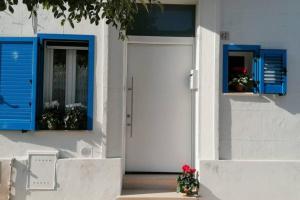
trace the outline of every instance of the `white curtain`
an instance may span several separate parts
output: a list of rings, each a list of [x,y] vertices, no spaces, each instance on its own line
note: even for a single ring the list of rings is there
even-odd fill
[[[62,50],[56,49],[54,50],[53,61],[53,75],[52,94],[52,101],[58,101],[60,105],[64,106],[65,104],[65,100],[66,80],[66,50]]]
[[[87,106],[88,86],[88,51],[86,50],[79,50],[77,51],[76,62],[76,86],[75,103],[80,103],[86,106]]]

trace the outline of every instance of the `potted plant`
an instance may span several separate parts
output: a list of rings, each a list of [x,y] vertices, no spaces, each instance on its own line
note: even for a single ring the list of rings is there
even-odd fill
[[[177,179],[177,192],[189,196],[198,195],[200,184],[198,178],[199,180],[199,175],[196,169],[192,168],[188,165],[184,165],[182,168],[182,173]]]
[[[243,72],[239,74],[235,77],[229,82],[229,87],[233,90],[237,92],[243,92],[250,91],[253,86],[253,81],[248,74],[247,68],[244,68]]]
[[[45,103],[44,109],[40,117],[39,124],[39,128],[43,130],[56,130],[61,129],[62,123],[62,110],[61,110],[58,102],[56,101],[52,101],[54,102],[49,102]]]
[[[64,128],[67,130],[85,130],[87,127],[87,108],[80,103],[76,103],[78,104],[73,104],[67,105],[65,109],[64,124]]]

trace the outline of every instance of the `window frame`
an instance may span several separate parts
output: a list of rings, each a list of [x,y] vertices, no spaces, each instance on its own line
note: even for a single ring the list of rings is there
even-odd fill
[[[260,54],[261,45],[239,45],[231,44],[227,44],[223,45],[223,46],[223,93],[230,93],[229,91],[228,82],[229,72],[228,74],[229,66],[229,52],[253,52],[253,57],[252,74],[253,72],[252,77],[254,81],[259,81],[258,70],[259,72],[258,65],[258,58]],[[254,86],[253,91],[254,94],[259,92],[258,87],[255,87]]]
[[[43,76],[44,74],[44,65],[45,63],[44,58],[45,56],[44,43],[46,40],[69,41],[87,41],[88,43],[88,86],[87,107],[87,130],[93,130],[93,111],[94,105],[93,107],[94,89],[94,75],[95,53],[95,36],[93,35],[84,35],[62,34],[45,34],[41,33],[37,35],[39,41],[40,49],[40,60],[39,64],[40,64],[39,76]],[[39,102],[39,109],[40,111],[43,107],[44,106],[40,104],[43,102],[43,90],[42,92],[44,86],[42,87],[37,89],[40,93],[42,97],[38,102]]]
[[[147,11],[141,3],[138,4],[139,10],[135,17],[136,19],[132,27],[127,30],[127,34],[131,36],[139,36],[162,37],[195,37],[196,33],[196,5],[192,4],[164,4],[164,8],[162,12],[160,7],[156,5],[152,5],[154,6]],[[176,22],[177,24],[174,24],[174,26],[178,27],[178,22],[180,20],[174,21],[174,17],[178,16],[178,10],[180,14],[183,11],[188,12],[191,16],[192,22],[191,20],[192,26],[189,30],[172,30],[172,28],[163,26],[157,26],[149,28],[147,28],[150,24],[145,21],[150,20],[156,19],[152,24],[160,24],[165,20],[171,19],[171,23],[169,22],[168,24],[172,24],[172,22]],[[167,15],[169,10],[173,15]],[[180,19],[183,19],[185,17],[180,16]],[[183,22],[179,26],[182,27]],[[159,31],[155,28],[159,27]],[[151,9],[155,9],[152,12]],[[165,19],[162,22],[161,19]],[[138,19],[142,19],[141,21]],[[143,18],[146,17],[146,19]]]

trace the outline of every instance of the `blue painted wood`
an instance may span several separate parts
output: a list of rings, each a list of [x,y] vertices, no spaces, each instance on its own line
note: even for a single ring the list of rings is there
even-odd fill
[[[229,56],[229,52],[252,52],[254,53],[253,70],[253,80],[258,82],[259,84],[258,79],[259,75],[258,74],[259,70],[257,69],[258,63],[255,59],[259,57],[260,47],[261,49],[260,45],[243,45],[229,44],[225,44],[223,47],[223,93],[229,93],[228,82]],[[259,92],[257,88],[254,88],[254,93],[258,93]]]
[[[37,35],[40,43],[41,43],[46,40],[73,40],[86,41],[90,41],[94,40],[95,36],[93,35],[84,35],[66,34],[53,34],[41,33]]]
[[[269,94],[273,94],[286,95],[287,91],[287,52],[286,50],[272,49],[262,49],[260,55],[260,79],[263,84],[259,85],[261,86],[260,91],[261,89],[261,93]]]
[[[94,70],[95,50],[95,36],[93,35],[84,35],[64,34],[46,34],[40,33],[41,34],[38,34],[39,45],[43,45],[44,41],[47,40],[58,41],[56,40],[67,41],[71,41],[69,40],[78,41],[87,41],[88,43],[88,60],[89,58],[88,65],[88,85],[87,116],[87,129],[92,131],[93,127],[93,111],[94,105],[93,107],[94,87]],[[39,94],[38,96],[42,97],[43,93],[39,88]],[[43,76],[40,74],[43,70],[39,70],[39,76]],[[40,61],[41,64],[44,61]]]
[[[36,105],[36,110],[37,120],[40,116],[40,115],[43,111],[43,89],[44,82],[43,84],[44,72],[44,48],[42,44],[40,43],[40,39],[41,38],[37,37],[38,42],[37,46],[38,50],[38,56],[37,75],[37,80],[36,78],[37,83],[36,92],[37,92]],[[36,122],[36,124],[36,130],[40,130]]]
[[[88,60],[89,58],[88,65],[88,101],[87,118],[88,122],[87,123],[87,129],[89,130],[93,130],[93,111],[94,105],[93,107],[94,89],[94,69],[95,51],[95,37],[93,36],[91,37],[89,37],[89,45]]]
[[[0,40],[0,130],[34,130],[35,126],[35,101],[36,95],[35,91],[36,85],[35,81],[36,73],[36,65],[37,53],[36,49],[37,39],[32,37],[2,37]]]

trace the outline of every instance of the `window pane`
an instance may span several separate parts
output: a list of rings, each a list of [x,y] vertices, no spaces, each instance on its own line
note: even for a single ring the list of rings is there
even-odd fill
[[[88,51],[86,50],[79,50],[77,51],[76,62],[76,92],[75,99],[76,103],[80,103],[86,106],[87,105],[88,85]]]
[[[237,51],[233,52],[229,52],[228,74],[228,80],[229,92],[253,92],[253,78],[252,74],[253,60],[254,55],[253,52],[240,52]]]
[[[55,101],[55,100],[59,102],[60,105],[64,106],[65,104],[65,97],[66,77],[66,50],[55,49],[54,51],[53,62],[53,77],[52,100]]]
[[[151,36],[165,36],[188,37],[195,37],[195,5],[164,5],[162,10],[159,6],[155,5],[149,9],[148,13],[143,6],[139,6],[139,12],[135,18],[134,24],[132,28],[128,30],[128,35]]]

